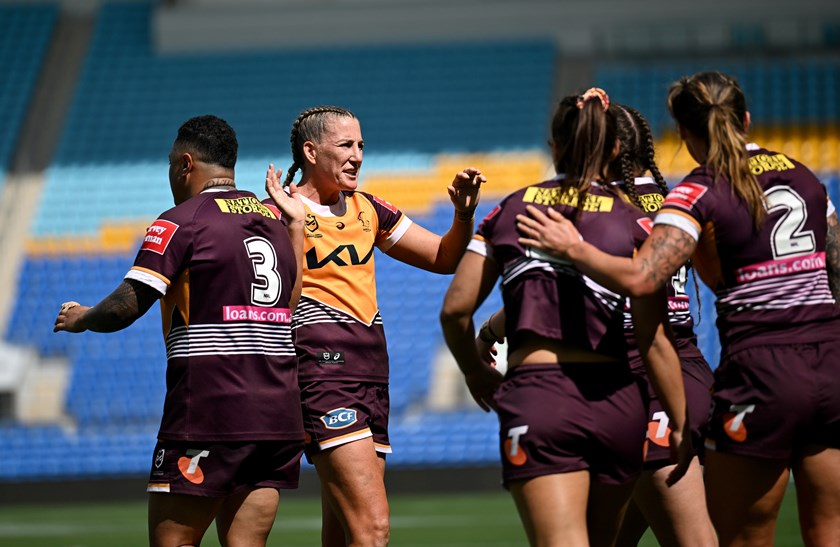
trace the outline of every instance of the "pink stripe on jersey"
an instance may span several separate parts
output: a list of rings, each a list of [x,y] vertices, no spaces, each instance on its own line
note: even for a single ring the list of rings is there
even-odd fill
[[[261,322],[283,324],[289,324],[291,320],[290,308],[272,308],[252,306],[223,306],[223,321],[242,321]]]
[[[797,273],[826,269],[825,252],[820,252],[802,256],[784,259],[768,261],[743,267],[736,270],[736,279],[737,283],[748,283],[754,281],[783,276]]]

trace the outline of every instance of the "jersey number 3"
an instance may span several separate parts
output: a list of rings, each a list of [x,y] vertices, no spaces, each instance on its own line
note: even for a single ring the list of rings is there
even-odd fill
[[[243,240],[257,280],[251,284],[251,300],[254,305],[268,307],[275,305],[280,298],[282,287],[282,280],[277,270],[277,261],[275,249],[269,241],[264,238],[256,236]]]

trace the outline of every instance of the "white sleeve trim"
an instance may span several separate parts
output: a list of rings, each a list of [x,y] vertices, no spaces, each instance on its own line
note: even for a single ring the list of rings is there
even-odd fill
[[[132,279],[147,285],[164,295],[166,294],[168,286],[164,281],[157,277],[148,273],[134,269],[128,271],[124,278],[127,279]]]
[[[413,223],[413,221],[403,213],[403,217],[402,218],[392,233],[384,240],[377,245],[382,252],[386,252],[396,244],[403,236]]]
[[[469,242],[466,250],[478,254],[495,263],[495,260],[493,254],[493,247],[487,241],[475,238],[472,238]]]
[[[827,211],[826,216],[829,217],[833,215],[836,211],[836,209],[830,197],[827,201]]]
[[[682,215],[666,212],[659,212],[655,218],[654,225],[662,224],[676,227],[686,232],[696,241],[698,241],[700,236],[700,231],[694,223]]]

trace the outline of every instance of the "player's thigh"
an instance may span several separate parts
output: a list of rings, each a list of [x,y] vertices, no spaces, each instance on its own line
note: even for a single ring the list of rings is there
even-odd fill
[[[666,481],[674,466],[670,465],[644,474],[637,483],[632,498],[656,536],[659,543],[664,546],[680,545],[701,546],[718,545],[706,506],[703,470],[695,456],[685,475],[676,483],[669,486]]]
[[[264,545],[275,520],[279,499],[279,491],[273,488],[256,488],[243,490],[225,499],[216,517],[216,523],[219,540],[222,545],[228,547],[251,547]]]
[[[223,502],[223,498],[219,498],[167,493],[150,493],[148,500],[148,524],[150,545],[154,547],[161,547],[198,545],[207,529],[215,517]]]
[[[374,513],[388,512],[388,507],[384,482],[385,456],[376,452],[373,439],[369,437],[329,449],[314,455],[312,459],[320,479],[322,488],[330,501],[338,511],[348,518],[350,512],[366,511]]]
[[[805,455],[798,459],[793,467],[802,536],[808,546],[835,545],[840,535],[840,449],[812,446],[805,450]]]
[[[713,524],[719,535],[721,545],[771,545],[777,517],[788,483],[789,471],[784,461],[749,457],[707,450],[705,468],[705,483],[707,495],[707,505]]]
[[[587,544],[586,512],[590,481],[588,470],[540,476],[532,479],[511,481],[509,487],[527,534],[532,545],[557,547],[565,545],[576,546]]]
[[[590,486],[587,508],[587,523],[589,542],[592,547],[609,546],[613,545],[617,536],[620,524],[633,491],[634,483],[630,482],[622,484],[606,484],[593,481]]]

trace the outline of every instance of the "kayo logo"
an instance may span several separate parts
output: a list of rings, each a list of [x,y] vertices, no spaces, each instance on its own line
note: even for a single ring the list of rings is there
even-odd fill
[[[357,422],[357,413],[355,409],[341,408],[333,409],[320,418],[327,428],[332,430],[345,428]]]

